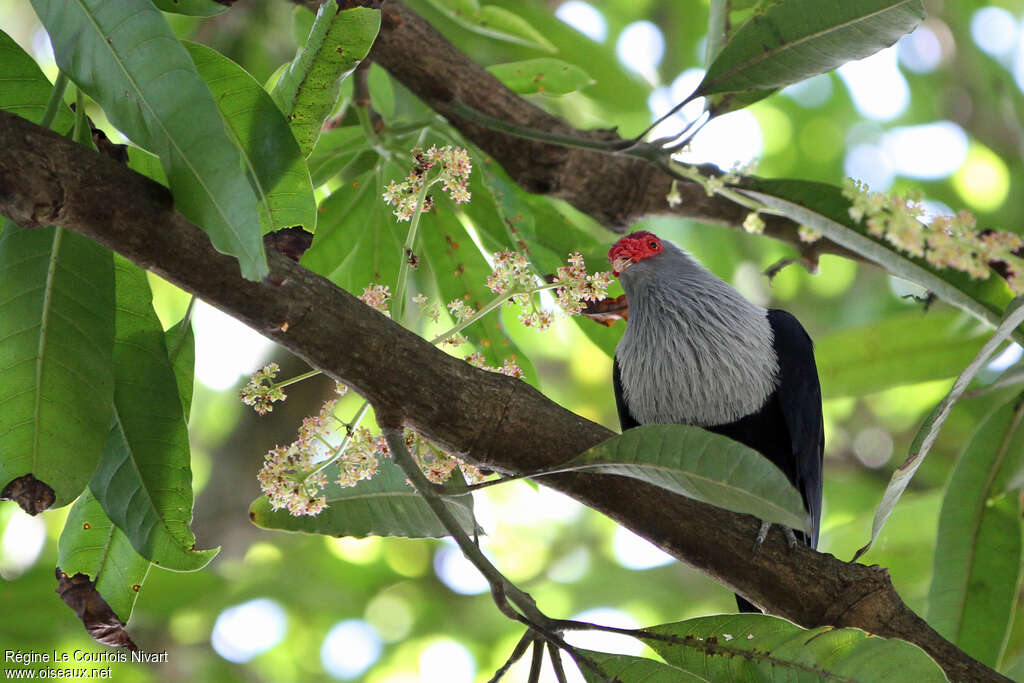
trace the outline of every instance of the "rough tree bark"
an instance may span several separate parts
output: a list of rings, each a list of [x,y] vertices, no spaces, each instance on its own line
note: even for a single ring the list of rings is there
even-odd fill
[[[174,211],[168,190],[119,164],[12,114],[0,111],[0,213],[26,227],[57,224],[83,234],[151,270],[263,333],[331,376],[352,386],[388,415],[397,416],[471,460],[500,472],[519,473],[563,462],[613,433],[554,404],[524,382],[475,368],[440,351],[327,281],[277,253],[269,253],[271,276],[260,283],[241,279],[236,260],[214,251],[204,233]],[[942,638],[900,600],[884,569],[848,563],[803,547],[790,551],[781,533],[772,532],[757,556],[750,546],[759,525],[755,519],[702,504],[632,480],[591,474],[566,474],[544,478],[544,483],[603,513],[768,610],[804,626],[855,626],[882,636],[903,638],[922,647],[942,665],[951,680],[1007,680]]]

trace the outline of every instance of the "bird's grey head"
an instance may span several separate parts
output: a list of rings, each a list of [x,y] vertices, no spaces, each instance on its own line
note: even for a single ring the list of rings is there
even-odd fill
[[[766,309],[756,306],[674,244],[645,230],[622,237],[609,251],[609,260],[626,293],[629,310],[628,327],[616,351],[628,405],[641,423],[725,424],[757,410],[774,388],[779,369]]]

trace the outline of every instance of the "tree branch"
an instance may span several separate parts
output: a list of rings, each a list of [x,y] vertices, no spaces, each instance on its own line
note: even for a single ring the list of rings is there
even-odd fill
[[[168,190],[118,163],[13,114],[0,111],[0,213],[29,228],[57,223],[103,244],[242,321],[354,389],[376,405],[472,461],[500,472],[520,473],[563,462],[611,436],[612,432],[556,405],[527,384],[499,374],[482,371],[444,353],[324,279],[275,252],[268,253],[271,275],[261,283],[241,279],[237,261],[214,250],[203,232],[174,211]],[[771,533],[757,555],[751,552],[759,521],[684,498],[636,481],[607,475],[569,473],[545,478],[544,483],[603,513],[754,602],[803,626],[855,626],[873,633],[915,642],[940,662],[952,680],[1006,680],[943,639],[899,599],[884,569],[848,563],[803,547],[790,551],[781,533]]]
[[[431,24],[398,0],[348,0],[347,5],[381,5],[383,25],[369,56],[495,160],[526,191],[561,198],[616,232],[621,232],[643,217],[654,215],[673,215],[725,226],[740,227],[749,210],[719,196],[709,196],[697,183],[681,182],[677,185],[682,202],[673,209],[666,200],[674,179],[653,162],[622,154],[562,146],[530,140],[475,123],[456,113],[460,104],[518,126],[557,134],[602,141],[623,141],[613,129],[580,130],[519,96],[450,43]],[[765,235],[792,244],[810,262],[823,252],[863,261],[858,255],[823,238],[810,245],[799,240],[796,223],[781,217],[765,216]]]

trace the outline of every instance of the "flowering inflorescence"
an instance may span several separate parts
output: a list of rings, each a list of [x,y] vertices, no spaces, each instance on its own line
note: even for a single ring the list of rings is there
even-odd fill
[[[276,362],[271,362],[253,374],[247,383],[240,391],[240,396],[244,404],[252,406],[258,414],[265,415],[273,410],[272,402],[285,401],[286,395],[282,388],[272,382],[280,368]]]
[[[568,257],[568,265],[559,267],[557,271],[555,297],[560,306],[570,315],[580,314],[585,309],[585,302],[596,302],[602,300],[606,297],[608,287],[612,284],[613,278],[610,272],[600,271],[588,276],[582,255],[578,252],[571,252]]]
[[[863,222],[873,236],[884,239],[900,250],[924,259],[937,268],[951,268],[968,274],[975,279],[989,278],[991,262],[1004,263],[1008,284],[1017,294],[1024,293],[1024,261],[1020,254],[1024,241],[1014,233],[990,230],[977,232],[975,216],[964,210],[955,216],[939,216],[926,225],[921,220],[924,213],[921,193],[911,193],[906,197],[869,192],[867,186],[856,180],[848,179],[844,182],[843,195],[853,203],[848,213],[854,221]]]
[[[471,160],[466,150],[460,147],[450,145],[441,147],[432,146],[425,151],[420,148],[414,148],[411,153],[414,163],[410,172],[402,182],[390,181],[382,196],[386,204],[395,207],[393,213],[401,221],[411,220],[418,208],[422,212],[429,212],[435,203],[430,195],[424,195],[419,207],[421,191],[436,183],[440,183],[451,199],[457,203],[468,202],[471,195],[468,187],[471,168]],[[436,173],[433,178],[427,178],[432,168]]]
[[[365,287],[363,293],[357,297],[362,302],[389,317],[388,305],[391,297],[390,288],[386,285],[373,284]]]
[[[554,315],[550,311],[537,308],[531,295],[543,289],[554,289],[555,299],[566,313],[573,315],[583,312],[586,302],[594,302],[602,300],[612,282],[612,275],[607,272],[599,272],[588,276],[582,255],[578,251],[568,255],[567,265],[559,267],[553,282],[546,286],[539,286],[525,254],[506,250],[493,254],[494,269],[487,281],[488,287],[498,295],[508,295],[508,303],[524,307],[518,318],[524,326],[536,328],[539,332],[545,330],[554,322]]]
[[[461,471],[467,483],[475,483],[483,480],[483,476],[478,468],[462,460],[451,452],[446,450],[428,439],[417,431],[406,428],[404,432],[406,446],[428,480],[435,484],[443,484],[449,480],[457,466]]]

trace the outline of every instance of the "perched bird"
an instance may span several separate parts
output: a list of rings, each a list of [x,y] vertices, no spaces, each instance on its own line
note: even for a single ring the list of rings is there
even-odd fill
[[[727,436],[756,450],[780,468],[800,492],[811,520],[810,536],[796,531],[803,543],[816,548],[821,510],[824,437],[820,388],[811,339],[796,318],[783,310],[767,310],[750,302],[674,244],[644,230],[623,237],[608,251],[613,273],[621,280],[628,302],[628,326],[616,350],[613,371],[614,391],[622,430],[645,424],[680,424],[697,426]],[[740,611],[759,611],[753,605],[737,595]],[[756,542],[762,543],[770,525],[764,524]],[[785,529],[795,544],[794,531]]]

